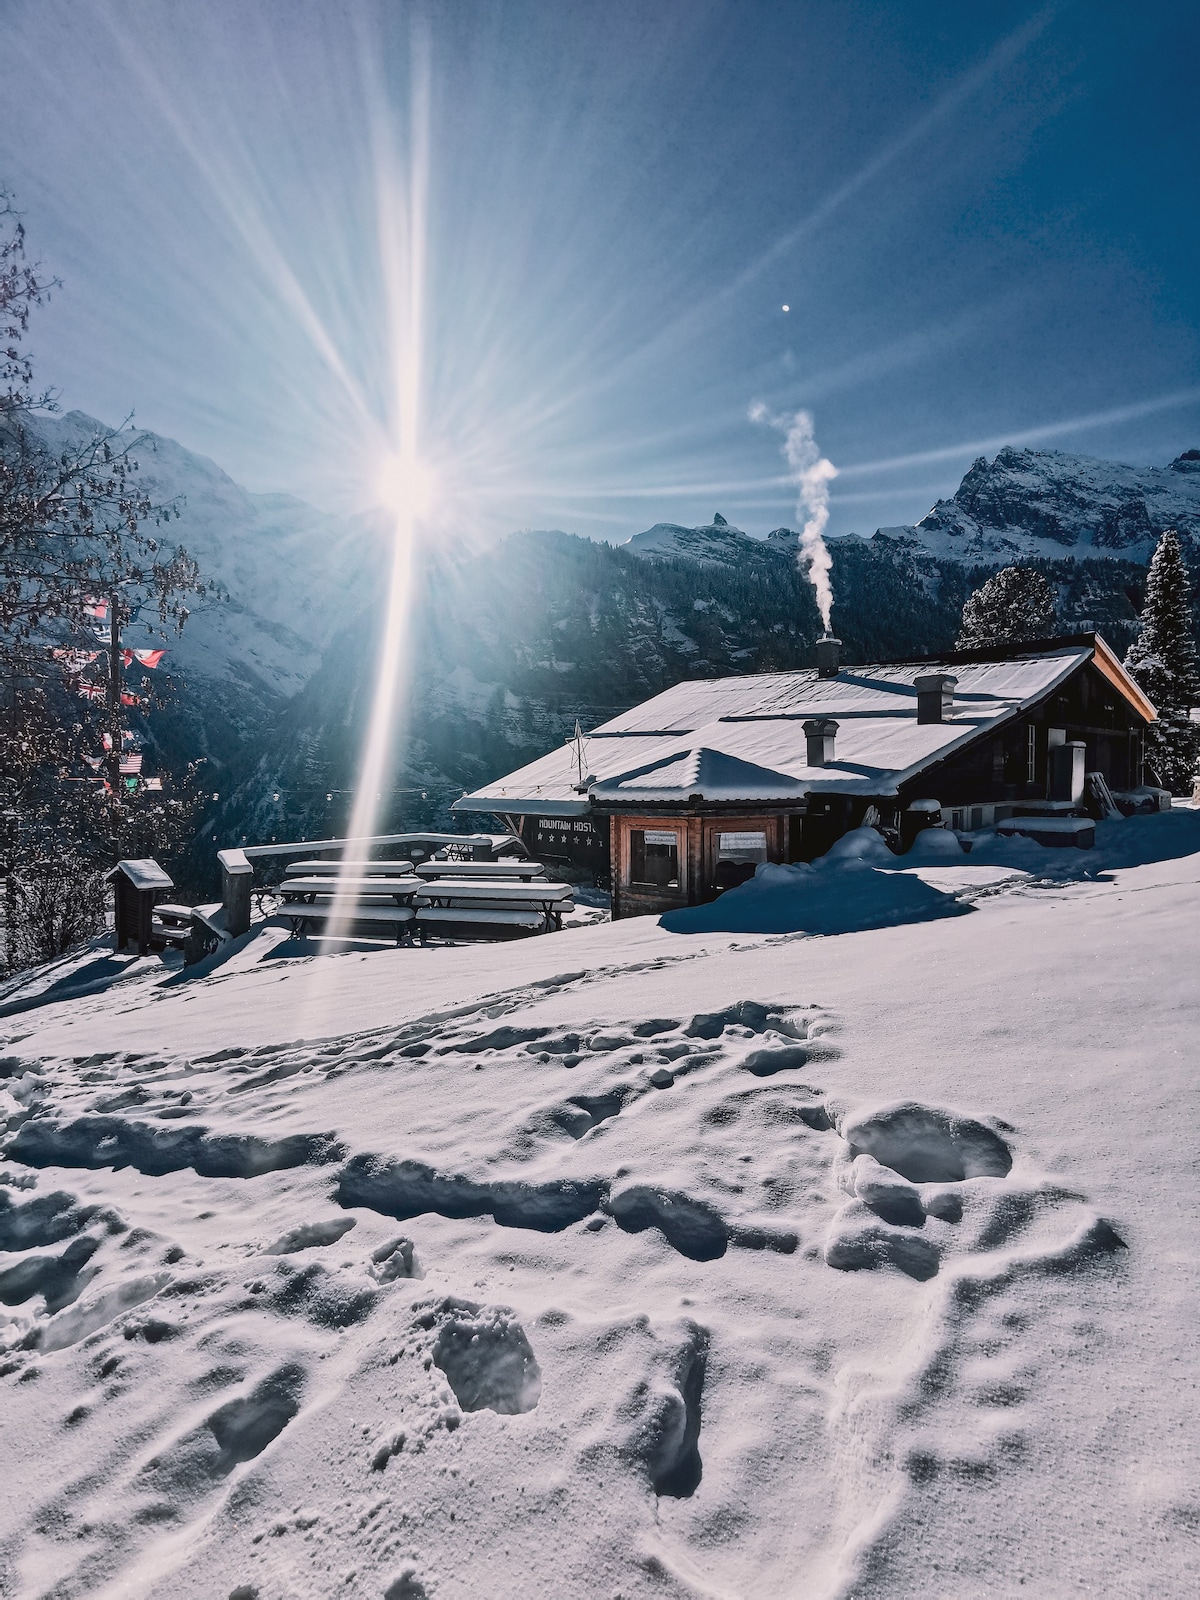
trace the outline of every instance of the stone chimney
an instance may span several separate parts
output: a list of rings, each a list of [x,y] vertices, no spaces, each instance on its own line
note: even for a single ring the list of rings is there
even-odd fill
[[[917,720],[919,724],[942,723],[952,714],[957,679],[950,674],[934,672],[917,676],[914,683],[917,693]]]
[[[816,661],[819,678],[833,678],[838,675],[840,668],[840,653],[843,642],[828,633],[817,640],[816,647]]]
[[[803,726],[807,744],[807,765],[811,767],[819,767],[831,764],[834,760],[835,740],[838,727],[837,721],[829,718],[812,718],[804,721]]]

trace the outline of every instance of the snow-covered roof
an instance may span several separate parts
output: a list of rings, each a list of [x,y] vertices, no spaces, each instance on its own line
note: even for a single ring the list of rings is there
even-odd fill
[[[586,741],[588,787],[581,788],[574,745],[566,746],[457,800],[454,810],[561,816],[586,814],[594,804],[789,802],[819,791],[890,796],[927,768],[1041,700],[1086,661],[1103,651],[1105,676],[1125,675],[1101,640],[1095,644],[1080,643],[997,660],[874,664],[847,668],[832,678],[819,678],[815,669],[681,683],[597,728]],[[957,678],[951,712],[942,723],[918,723],[916,678],[941,669]],[[808,766],[804,720],[830,716],[838,722],[834,760],[817,768]]]
[[[122,860],[106,874],[106,881],[110,881],[118,875],[123,875],[139,890],[169,889],[174,887],[173,881],[161,866],[152,858]]]

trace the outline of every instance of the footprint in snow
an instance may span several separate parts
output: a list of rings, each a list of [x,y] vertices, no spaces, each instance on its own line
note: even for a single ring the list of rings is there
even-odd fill
[[[434,1363],[445,1375],[463,1412],[489,1409],[501,1414],[518,1414],[534,1410],[541,1396],[542,1380],[540,1367],[524,1331],[509,1307],[485,1306],[450,1296],[421,1311],[415,1319],[417,1327],[434,1334],[430,1352]]]

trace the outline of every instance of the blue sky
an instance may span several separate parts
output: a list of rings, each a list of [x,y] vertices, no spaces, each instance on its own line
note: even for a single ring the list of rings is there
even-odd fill
[[[547,525],[620,540],[657,520],[706,521],[716,509],[751,532],[798,521],[775,433],[748,421],[750,405],[811,410],[821,450],[836,464],[830,531],[836,534],[913,520],[954,487],[973,457],[1008,440],[1158,464],[1200,441],[1200,98],[1195,91],[1200,15],[1193,3],[932,4],[827,0],[541,4],[245,3],[198,5],[0,0],[7,94],[0,106],[0,181],[17,193],[34,251],[64,283],[30,333],[41,379],[58,387],[65,407],[140,422],[212,457],[252,490],[287,490],[331,507],[369,504],[396,421],[395,372],[413,321],[397,316],[396,272],[415,216],[424,220],[419,439],[435,473],[440,538]]]

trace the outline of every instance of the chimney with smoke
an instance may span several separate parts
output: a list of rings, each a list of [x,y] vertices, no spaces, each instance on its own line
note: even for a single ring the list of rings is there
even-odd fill
[[[836,677],[840,669],[840,654],[843,641],[827,633],[816,641],[816,660],[818,677],[823,679]]]
[[[805,720],[802,724],[807,746],[807,766],[812,767],[820,767],[828,765],[834,761],[835,741],[838,725],[836,720],[829,718],[814,718]]]
[[[829,519],[829,483],[837,474],[837,468],[821,454],[815,440],[812,414],[802,410],[792,415],[772,415],[760,401],[750,408],[750,420],[774,427],[784,435],[783,452],[788,465],[790,478],[797,488],[797,510],[804,518],[797,555],[814,589],[817,605],[826,634],[830,632],[833,597],[830,579],[832,559],[823,535]]]

